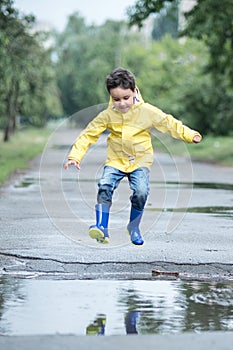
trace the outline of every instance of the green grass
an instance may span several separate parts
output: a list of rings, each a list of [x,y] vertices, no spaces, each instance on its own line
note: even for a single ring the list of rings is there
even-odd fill
[[[194,159],[207,162],[224,165],[225,166],[233,166],[233,137],[209,136],[204,136],[202,141],[198,144],[193,143],[189,144],[183,142],[179,140],[176,140],[166,135],[159,134],[153,141],[154,147],[162,151],[168,152],[173,155],[180,155],[185,156],[190,155]]]
[[[1,135],[0,144],[0,186],[8,179],[10,175],[19,170],[27,169],[30,161],[36,156],[41,153],[48,139],[48,137],[52,130],[46,129],[25,129],[27,130],[18,131],[13,135],[11,135],[9,142],[3,142],[3,135]]]

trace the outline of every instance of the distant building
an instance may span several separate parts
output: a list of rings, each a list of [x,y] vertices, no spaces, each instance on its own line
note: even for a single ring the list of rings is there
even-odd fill
[[[197,1],[198,0],[180,0],[179,7],[179,30],[180,30],[184,29],[185,23],[185,18],[184,13],[187,12],[188,12],[196,5]]]
[[[179,31],[183,29],[184,29],[185,23],[185,18],[184,13],[188,12],[197,4],[197,0],[179,0],[178,19],[178,29]],[[155,18],[156,18],[154,14],[151,15],[153,16],[149,16],[143,23],[143,27],[139,30],[143,33],[144,33],[146,39],[150,39],[152,35],[152,32],[154,24]],[[134,30],[137,31],[138,29],[138,27],[137,26],[133,26]]]
[[[44,44],[45,49],[49,49],[53,47],[54,45],[54,40],[51,34],[54,30],[54,28],[51,24],[50,22],[42,21],[36,21],[33,26],[32,31],[33,35],[34,34],[37,32],[43,32],[47,34],[47,36],[46,40],[43,41],[43,46]]]

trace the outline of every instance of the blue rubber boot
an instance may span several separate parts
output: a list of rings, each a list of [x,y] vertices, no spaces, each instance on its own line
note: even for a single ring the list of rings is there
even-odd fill
[[[130,221],[127,227],[127,230],[130,236],[131,240],[131,242],[135,245],[143,245],[144,242],[139,229],[139,226],[143,212],[143,211],[144,210],[140,211],[132,207],[131,208],[130,217]]]
[[[109,243],[108,225],[109,217],[109,208],[110,207],[105,204],[96,204],[95,208],[96,210],[96,224],[89,227],[89,236],[94,239],[96,239],[98,243],[104,244]]]

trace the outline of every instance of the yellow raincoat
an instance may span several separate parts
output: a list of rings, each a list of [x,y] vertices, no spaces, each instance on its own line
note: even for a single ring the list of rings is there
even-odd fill
[[[74,144],[68,157],[69,160],[74,160],[80,163],[85,154],[91,145],[96,142],[102,133],[107,129],[110,133],[107,139],[107,157],[105,165],[111,166],[125,172],[131,172],[140,167],[146,167],[150,169],[154,158],[150,132],[151,128],[155,128],[161,132],[169,134],[173,137],[190,143],[196,135],[202,136],[199,133],[182,124],[182,122],[176,119],[172,115],[168,115],[153,105],[144,102],[138,89],[138,101],[131,107],[129,111],[123,114],[114,108],[111,98],[107,109],[98,114],[87,126],[78,137]]]

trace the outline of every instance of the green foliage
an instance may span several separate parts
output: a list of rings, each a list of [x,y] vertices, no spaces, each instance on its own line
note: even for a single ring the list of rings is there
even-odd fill
[[[46,38],[45,33],[36,33],[32,31],[34,19],[28,16],[20,16],[13,7],[11,0],[2,0],[0,4],[0,78],[2,83],[0,87],[0,127],[15,128],[17,114],[23,116],[26,123],[40,126],[44,125],[48,118],[61,115],[63,109],[67,117],[88,107],[106,103],[109,97],[105,87],[105,77],[114,67],[121,66],[129,69],[136,75],[137,83],[145,100],[182,120],[188,125],[206,134],[230,135],[232,131],[233,90],[232,45],[232,8],[230,0],[223,0],[220,6],[216,0],[197,0],[197,4],[187,17],[186,37],[181,40],[174,39],[169,35],[164,35],[168,30],[167,23],[161,32],[154,26],[155,41],[146,35],[143,29],[139,31],[124,22],[107,21],[101,26],[88,26],[78,12],[71,15],[64,32],[55,34],[55,46],[53,50],[55,61],[51,62],[52,51],[44,48]],[[176,13],[177,0],[153,0],[138,0],[135,5],[129,9],[130,24],[135,23],[142,27],[143,21],[151,13],[156,13],[157,26],[166,21],[170,11]]]
[[[137,24],[141,29],[143,26],[143,21],[147,18],[148,18],[151,13],[158,13],[169,3],[171,3],[175,0],[137,0],[134,6],[130,6],[127,11],[127,14],[129,18],[129,23],[130,25]]]
[[[232,64],[233,50],[233,24],[232,20],[233,16],[233,5],[232,0],[199,0],[194,8],[186,14],[186,19],[187,21],[185,30],[180,35],[187,35],[190,37],[194,37],[204,42],[208,48],[210,53],[210,59],[208,64],[208,68],[212,73],[216,73],[224,76],[224,72],[228,76],[232,86],[233,86],[233,68]]]
[[[203,70],[208,60],[208,54],[205,46],[197,40],[192,39],[186,40],[183,44],[167,35],[160,41],[151,41],[141,32],[129,31],[125,23],[108,21],[102,27],[86,27],[83,19],[76,15],[68,24],[65,32],[58,36],[57,41],[59,52],[57,67],[59,86],[61,90],[64,109],[68,115],[72,114],[88,107],[108,101],[108,95],[105,88],[105,76],[117,66],[123,66],[133,71],[136,77],[137,83],[145,100],[176,116],[192,127],[194,127],[204,133],[208,130],[209,124],[202,123],[203,114],[199,107],[200,103],[195,103],[194,86],[197,94],[203,88],[204,94],[209,83],[208,79],[203,80]],[[70,29],[71,24],[78,28],[78,33]]]
[[[134,71],[137,78],[137,83],[142,93],[145,100],[157,106],[168,113],[172,114],[190,126],[199,130],[204,133],[208,130],[203,123],[205,119],[200,101],[195,101],[196,96],[194,88],[197,92],[201,90],[204,95],[207,88],[204,86],[209,84],[209,78],[203,79],[203,68],[208,60],[208,54],[207,50],[203,44],[197,40],[189,39],[183,43],[173,39],[167,35],[160,41],[153,42],[149,49],[141,47],[140,50],[135,44],[131,45],[124,51],[125,57],[125,64],[130,67]],[[207,98],[203,95],[203,99]]]
[[[16,125],[16,118],[19,114],[24,116],[24,121],[28,121],[32,124],[40,125],[44,125],[49,114],[62,112],[59,100],[54,92],[57,92],[55,82],[55,77],[50,58],[50,52],[44,48],[44,41],[46,38],[43,33],[36,33],[33,31],[34,17],[30,16],[20,16],[13,6],[13,1],[7,0],[0,1],[0,70],[1,74],[0,78],[1,82],[0,93],[0,125],[5,129],[4,140],[8,141],[10,134],[15,131]],[[54,110],[48,109],[55,106]]]
[[[212,120],[211,127],[207,130],[216,134],[225,135],[230,135],[233,131],[233,67],[232,63],[233,51],[233,5],[232,0],[199,0],[194,8],[190,12],[186,14],[187,23],[185,29],[181,35],[187,35],[198,39],[204,42],[209,51],[209,59],[206,65],[205,72],[211,76],[211,87],[208,88],[209,94],[209,109],[212,114]]]
[[[233,131],[233,67],[232,63],[233,51],[233,24],[232,20],[233,16],[233,7],[232,0],[197,0],[196,4],[191,11],[186,13],[186,27],[180,35],[182,37],[186,36],[195,38],[202,42],[208,50],[209,55],[208,60],[203,68],[202,75],[203,79],[201,84],[190,86],[186,93],[185,99],[186,109],[193,111],[193,120],[197,122],[201,121],[201,128],[204,133],[211,133],[222,135],[231,135]],[[143,26],[143,22],[151,13],[158,14],[164,9],[166,9],[168,3],[176,4],[177,0],[137,0],[135,6],[129,8],[128,13],[130,25],[136,24],[140,28]]]
[[[122,52],[126,43],[133,39],[135,35],[131,33],[130,35],[126,24],[121,22],[108,21],[103,25],[98,27],[94,26],[86,26],[84,20],[76,13],[70,17],[66,29],[62,34],[57,36],[57,45],[58,55],[57,70],[58,82],[61,93],[63,106],[67,115],[71,115],[76,112],[84,108],[97,104],[105,102],[108,97],[105,85],[105,77],[112,69],[121,64],[122,60]]]
[[[178,5],[179,0],[175,1],[167,4],[164,9],[161,10],[159,14],[155,16],[152,33],[152,37],[154,40],[158,40],[162,38],[164,35],[169,34],[174,38],[178,38],[178,14],[179,10]]]

